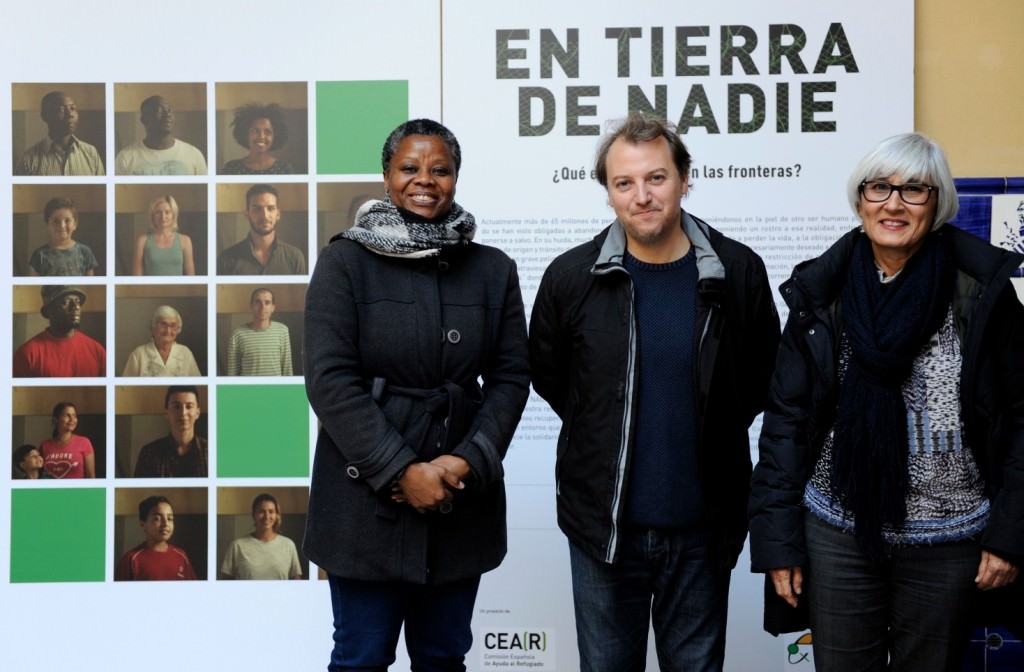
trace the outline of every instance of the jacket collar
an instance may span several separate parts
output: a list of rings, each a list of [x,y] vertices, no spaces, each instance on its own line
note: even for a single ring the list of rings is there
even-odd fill
[[[948,224],[937,233],[947,238],[947,244],[953,255],[957,267],[985,285],[1005,282],[1020,265],[1024,259],[1022,255],[1005,249],[996,247],[972,234]]]
[[[842,236],[820,256],[799,263],[794,269],[790,278],[780,285],[780,294],[791,310],[797,307],[806,308],[820,308],[830,305],[838,296],[846,279],[849,262],[855,242],[862,232],[858,226]]]
[[[846,280],[848,266],[856,240],[864,232],[858,227],[845,234],[820,256],[803,262],[796,266],[790,278],[780,286],[781,295],[791,309],[798,304],[802,307],[821,308],[829,305],[836,300]],[[957,268],[984,285],[1002,284],[1020,264],[1024,256],[998,248],[948,223],[937,231],[929,234],[942,236],[952,253]]]
[[[725,276],[724,266],[711,244],[711,228],[705,223],[682,210],[681,225],[695,252],[699,281],[708,280],[723,280]],[[593,241],[601,246],[597,257],[590,272],[598,276],[621,268],[626,248],[626,237],[623,225],[616,218],[608,228],[597,235]]]

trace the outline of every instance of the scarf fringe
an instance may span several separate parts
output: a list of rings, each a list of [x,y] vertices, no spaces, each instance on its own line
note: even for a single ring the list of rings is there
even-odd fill
[[[884,550],[883,525],[900,526],[906,517],[907,467],[907,411],[902,392],[903,383],[910,375],[916,354],[941,325],[953,295],[955,274],[941,235],[929,234],[924,244],[913,256],[896,279],[884,286],[879,280],[869,239],[864,235],[856,245],[841,296],[845,332],[852,354],[843,377],[833,435],[833,487],[854,517],[855,536],[864,553],[878,558]]]

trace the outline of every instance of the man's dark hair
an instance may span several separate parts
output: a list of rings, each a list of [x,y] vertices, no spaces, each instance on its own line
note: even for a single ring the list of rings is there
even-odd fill
[[[251,292],[250,299],[250,307],[255,300],[258,294],[263,293],[268,293],[271,297],[271,303],[276,305],[276,299],[274,294],[272,290],[268,288],[264,287],[258,287]]]
[[[161,503],[165,503],[173,509],[173,506],[169,500],[169,499],[163,496],[156,495],[145,498],[138,504],[139,517],[140,521],[145,522],[149,514]]]
[[[170,398],[175,394],[184,393],[192,393],[196,398],[198,403],[198,388],[194,385],[177,385],[173,386],[169,386],[165,394],[165,410],[169,407]]]
[[[632,112],[617,128],[606,135],[599,146],[595,162],[596,177],[602,186],[607,187],[607,155],[613,143],[620,138],[630,144],[636,144],[653,141],[663,137],[668,143],[672,154],[673,162],[677,168],[684,183],[688,182],[691,162],[691,156],[673,124],[638,112]]]
[[[70,209],[76,220],[78,216],[75,204],[72,199],[65,197],[53,197],[47,201],[44,207],[44,223],[48,222],[53,213],[60,209]]]
[[[254,197],[263,194],[271,194],[275,196],[275,200],[279,203],[280,199],[278,192],[272,185],[266,184],[255,184],[246,191],[246,210],[248,210],[251,200]]]
[[[147,108],[151,107],[164,98],[160,95],[152,95],[143,100],[140,104],[140,114],[145,114]]]
[[[43,96],[40,103],[40,114],[45,115],[47,111],[48,107],[61,104],[66,94],[62,91],[51,91]]]

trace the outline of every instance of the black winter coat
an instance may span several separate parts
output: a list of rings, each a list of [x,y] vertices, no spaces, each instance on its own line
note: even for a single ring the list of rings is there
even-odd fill
[[[819,257],[799,264],[780,290],[790,309],[771,386],[771,396],[762,427],[759,462],[753,474],[750,515],[752,569],[756,572],[807,565],[802,504],[804,489],[834,421],[838,399],[838,360],[842,326],[838,300],[856,238],[864,233],[855,228]],[[991,517],[980,542],[983,548],[1019,564],[1024,560],[1024,310],[1008,280],[1022,257],[994,247],[948,224],[932,235],[940,235],[951,250],[958,273],[953,302],[954,317],[963,355],[960,383],[961,409],[968,441],[992,502]],[[769,603],[768,619],[782,616],[772,609],[785,610],[789,607],[766,592]]]
[[[592,240],[557,257],[544,274],[531,317],[530,352],[534,388],[562,419],[556,465],[558,523],[570,540],[597,560],[612,563],[617,558],[620,517],[632,454],[637,372],[631,278],[621,263],[626,241],[621,224],[616,221]],[[751,466],[748,427],[763,409],[779,336],[779,322],[763,262],[753,251],[684,212],[683,226],[696,252],[698,271],[695,358],[697,450],[712,558],[721,566],[733,567],[747,531],[746,512]]]
[[[526,402],[529,384],[525,318],[515,263],[500,250],[476,244],[444,250],[438,258],[412,259],[381,256],[348,239],[337,239],[320,254],[306,297],[304,361],[308,398],[321,423],[313,469],[304,551],[315,564],[336,576],[364,580],[443,583],[479,575],[499,565],[506,552],[505,500],[502,462]],[[423,514],[390,499],[390,488],[408,464],[431,459],[445,452],[465,458],[472,470],[466,489],[457,492],[451,505]]]

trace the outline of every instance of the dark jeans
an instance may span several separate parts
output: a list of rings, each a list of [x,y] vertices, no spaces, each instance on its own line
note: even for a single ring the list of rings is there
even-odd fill
[[[960,669],[969,642],[972,606],[979,593],[973,583],[980,561],[980,546],[975,540],[931,545],[890,546],[882,560],[871,560],[860,549],[853,537],[807,513],[805,523],[809,565],[805,593],[809,606],[816,672],[871,672],[889,670],[893,672],[953,672]]]
[[[334,646],[328,671],[355,670],[370,672],[384,672],[395,660],[395,652],[401,628],[404,622],[406,644],[413,672],[465,672],[464,658],[472,643],[471,620],[480,577],[439,585],[419,585],[395,582],[372,582],[347,579],[328,575],[334,614]]]
[[[685,672],[717,672],[723,668],[730,571],[715,568],[709,563],[705,533],[632,530],[622,532],[618,562],[611,565],[592,558],[570,543],[570,554],[578,645],[582,672],[628,672],[645,670],[649,623],[653,620],[656,649],[661,670]]]

